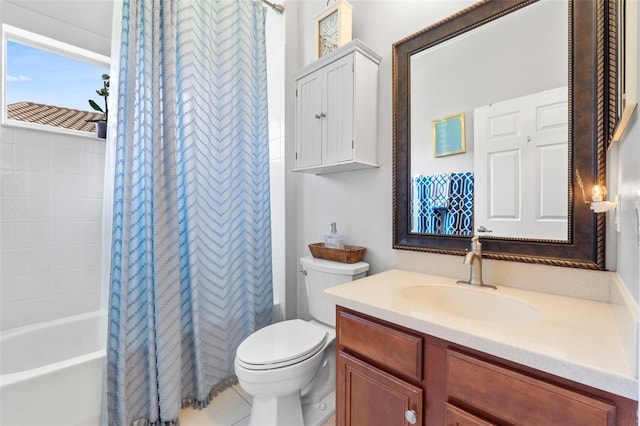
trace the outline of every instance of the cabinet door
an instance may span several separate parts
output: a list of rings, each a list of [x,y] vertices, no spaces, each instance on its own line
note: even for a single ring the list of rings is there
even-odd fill
[[[337,423],[341,426],[408,426],[413,424],[422,425],[422,409],[423,393],[421,389],[395,377],[343,352],[338,352],[337,396],[338,408]],[[414,417],[411,422],[405,417],[409,413],[409,418]]]
[[[324,109],[326,116],[322,121],[323,129],[323,141],[322,160],[323,164],[329,164],[352,160],[353,156],[354,94],[354,79],[353,54],[344,57],[330,64],[325,67],[326,105]],[[374,127],[375,123],[369,123]]]
[[[322,152],[321,148],[323,115],[323,104],[322,100],[323,94],[323,79],[324,71],[320,70],[298,80],[296,84],[296,168],[301,168],[319,165],[322,163]]]

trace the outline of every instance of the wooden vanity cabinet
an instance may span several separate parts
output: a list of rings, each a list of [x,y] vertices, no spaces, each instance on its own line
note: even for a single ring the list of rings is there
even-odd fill
[[[556,426],[628,426],[637,425],[637,402],[467,348],[338,306],[336,333],[337,366],[336,397],[336,424],[342,426],[444,425],[449,426],[527,425]]]

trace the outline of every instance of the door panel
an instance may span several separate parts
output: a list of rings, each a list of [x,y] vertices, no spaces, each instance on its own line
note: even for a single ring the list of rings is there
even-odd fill
[[[474,112],[474,143],[475,195],[474,220],[476,229],[482,226],[492,231],[486,236],[563,240],[568,240],[568,185],[559,185],[568,180],[568,117],[567,88],[563,87],[497,103],[478,108]]]
[[[326,109],[326,117],[323,121],[325,140],[322,156],[324,164],[353,160],[353,121],[354,101],[353,94],[354,90],[353,55],[348,55],[326,67]]]
[[[320,116],[322,112],[322,80],[320,72],[316,72],[305,77],[298,81],[297,87],[296,106],[296,168],[308,167],[321,164],[322,158],[321,145],[322,129],[321,125],[323,121]]]
[[[405,413],[411,410],[415,412],[416,420],[414,424],[422,426],[422,409],[423,393],[421,389],[340,351],[338,357],[338,376],[341,380],[337,384],[338,402],[339,406],[338,413],[342,414],[337,420],[339,425],[344,426],[376,425],[385,426],[411,426],[405,418]]]

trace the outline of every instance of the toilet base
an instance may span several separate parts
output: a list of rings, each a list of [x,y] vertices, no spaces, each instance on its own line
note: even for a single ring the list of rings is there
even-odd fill
[[[335,412],[335,391],[325,396],[320,402],[303,406],[303,412],[304,426],[320,426],[330,418]]]
[[[290,426],[305,426],[303,418],[302,409],[298,392],[289,395],[276,397],[258,397],[254,396],[252,404],[251,414],[249,422],[249,426],[263,426],[267,425]]]

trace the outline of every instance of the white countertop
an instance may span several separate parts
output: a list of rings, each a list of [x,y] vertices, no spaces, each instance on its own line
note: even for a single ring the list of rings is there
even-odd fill
[[[538,320],[521,323],[493,322],[470,319],[446,313],[442,311],[418,309],[401,295],[402,289],[422,284],[442,284],[460,287],[455,279],[395,269],[374,275],[325,290],[330,300],[338,305],[455,343],[581,383],[638,401],[638,380],[633,374],[624,352],[622,343],[614,321],[611,305],[607,303],[499,286],[497,290],[472,288],[471,291],[494,292],[534,307],[541,314]]]

